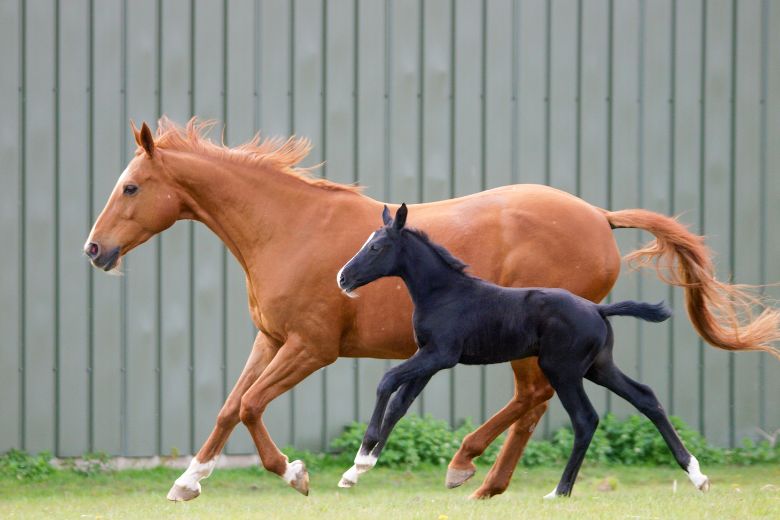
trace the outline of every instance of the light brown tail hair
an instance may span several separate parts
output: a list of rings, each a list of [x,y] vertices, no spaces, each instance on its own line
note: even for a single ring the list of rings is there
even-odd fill
[[[694,234],[673,218],[642,209],[631,209],[612,212],[603,211],[612,228],[639,228],[651,233],[657,238],[641,248],[625,256],[627,262],[632,268],[652,267],[663,282],[684,288],[687,311],[694,328],[703,339],[713,346],[730,351],[741,351],[750,350],[768,352],[780,361],[780,351],[771,344],[780,340],[780,311],[771,307],[768,302],[753,290],[754,286],[724,283],[716,279],[711,252],[704,242],[704,238]]]

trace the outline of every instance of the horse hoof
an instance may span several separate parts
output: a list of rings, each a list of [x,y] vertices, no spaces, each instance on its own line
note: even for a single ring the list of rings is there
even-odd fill
[[[350,488],[356,485],[359,475],[358,469],[354,465],[344,473],[338,485],[341,488]]]
[[[167,495],[167,499],[171,501],[177,502],[188,501],[198,497],[201,492],[201,488],[199,482],[196,490],[187,487],[174,484],[170,490]]]
[[[447,488],[452,489],[460,486],[471,478],[476,472],[476,468],[463,469],[451,468],[447,468],[445,483]]]
[[[491,498],[497,493],[493,493],[485,489],[479,488],[472,493],[468,498],[470,500],[486,500]]]
[[[543,497],[544,500],[553,500],[557,498],[558,497],[557,490],[557,486],[553,491]]]
[[[299,459],[287,464],[287,468],[285,472],[284,479],[288,482],[290,486],[303,495],[308,496],[309,492],[309,476],[304,462]]]
[[[710,489],[710,483],[709,478],[705,477],[705,479],[698,487],[698,489],[702,492],[708,492]]]

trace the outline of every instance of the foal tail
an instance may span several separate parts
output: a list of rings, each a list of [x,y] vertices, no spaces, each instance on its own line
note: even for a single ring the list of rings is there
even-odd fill
[[[693,325],[700,336],[713,346],[730,351],[765,351],[780,360],[780,350],[772,346],[773,342],[780,340],[780,311],[769,307],[765,300],[747,290],[748,286],[725,283],[716,279],[710,251],[704,243],[703,237],[694,234],[673,218],[642,209],[631,209],[613,212],[603,211],[612,228],[639,228],[650,232],[657,238],[642,248],[627,255],[626,260],[635,268],[651,266],[663,282],[684,288],[687,311]],[[760,309],[760,314],[754,315],[755,309]]]
[[[662,302],[653,304],[628,300],[614,303],[597,306],[600,314],[605,317],[616,315],[619,316],[631,316],[639,318],[645,321],[656,322],[662,322],[668,319],[672,314],[671,309]]]

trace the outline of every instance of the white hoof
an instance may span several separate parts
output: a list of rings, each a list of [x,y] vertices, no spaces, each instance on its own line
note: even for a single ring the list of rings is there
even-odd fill
[[[687,468],[687,471],[689,478],[696,488],[703,492],[709,491],[710,483],[708,477],[701,473],[698,460],[692,455]]]
[[[338,486],[342,488],[351,488],[357,484],[360,472],[358,470],[354,465],[343,474]]]
[[[548,494],[543,497],[546,500],[550,500],[555,499],[558,497],[557,492],[557,485],[555,489],[554,489]]]
[[[287,464],[287,466],[283,478],[287,483],[297,491],[306,496],[308,496],[309,490],[309,476],[304,462],[299,459]]]
[[[174,484],[168,493],[166,498],[171,501],[178,502],[188,501],[198,497],[201,492],[201,486],[198,482],[196,489],[191,489],[191,488]]]

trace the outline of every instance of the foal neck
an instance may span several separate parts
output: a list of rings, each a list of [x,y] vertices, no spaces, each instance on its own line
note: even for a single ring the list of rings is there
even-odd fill
[[[461,269],[453,266],[440,255],[431,245],[428,240],[423,238],[414,232],[408,230],[404,232],[403,258],[401,263],[399,275],[404,281],[416,307],[435,305],[438,298],[450,291],[456,290],[473,279]]]

